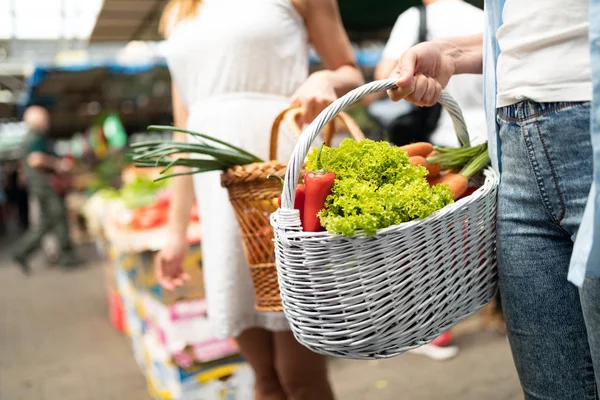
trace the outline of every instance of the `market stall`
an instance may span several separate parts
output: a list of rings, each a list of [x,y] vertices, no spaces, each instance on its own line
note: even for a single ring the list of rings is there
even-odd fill
[[[50,137],[55,141],[54,151],[61,157],[70,157],[75,165],[71,191],[67,198],[72,235],[77,243],[88,242],[90,238],[86,231],[80,209],[89,195],[102,188],[111,187],[119,188],[120,174],[126,162],[125,157],[126,146],[131,136],[138,132],[144,132],[147,125],[151,122],[171,123],[170,82],[168,71],[163,61],[146,54],[138,59],[132,58],[130,53],[117,54],[111,62],[88,62],[80,60],[65,61],[52,65],[37,65],[26,79],[24,97],[20,99],[17,110],[20,115],[31,105],[41,105],[49,111],[51,123]],[[13,136],[10,156],[15,158],[21,156],[18,152],[21,138]]]
[[[192,212],[188,234],[190,250],[184,262],[184,268],[190,279],[182,286],[172,291],[164,290],[158,283],[154,274],[153,261],[156,253],[167,239],[166,221],[170,197],[163,184],[153,183],[157,171],[126,168],[123,173],[123,187],[119,190],[104,189],[91,197],[85,207],[85,213],[101,251],[106,257],[106,284],[111,323],[119,331],[129,335],[134,356],[147,381],[150,394],[156,399],[216,399],[221,398],[252,399],[252,376],[250,369],[240,357],[236,343],[231,339],[218,339],[214,336],[208,319],[202,271],[202,257],[199,244],[201,240],[197,205]]]
[[[50,113],[52,121],[52,136],[57,137],[70,137],[77,132],[84,132],[100,112],[113,112],[119,116],[127,132],[142,130],[151,123],[163,122],[167,123],[171,122],[170,78],[165,64],[160,60],[146,59],[138,62],[113,61],[104,63],[79,64],[56,66],[37,65],[26,83],[26,96],[20,103],[18,109],[20,113],[28,106],[34,104],[44,106]]]

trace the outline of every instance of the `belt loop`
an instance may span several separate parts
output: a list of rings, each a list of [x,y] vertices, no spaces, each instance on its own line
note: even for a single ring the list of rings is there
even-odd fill
[[[516,102],[515,107],[516,118],[518,121],[522,121],[524,119],[525,115],[525,101],[521,101],[517,103]]]

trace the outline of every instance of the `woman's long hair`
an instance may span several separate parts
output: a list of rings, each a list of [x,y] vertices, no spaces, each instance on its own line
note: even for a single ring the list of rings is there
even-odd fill
[[[174,26],[185,19],[192,18],[197,14],[199,6],[202,0],[171,0],[164,9],[159,25],[159,32],[164,35],[167,36]]]

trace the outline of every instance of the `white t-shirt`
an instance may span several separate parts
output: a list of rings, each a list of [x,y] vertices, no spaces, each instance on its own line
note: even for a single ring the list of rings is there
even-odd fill
[[[484,24],[483,10],[461,0],[439,0],[426,7],[427,17],[428,40],[440,38],[479,34],[483,32]],[[480,143],[487,140],[487,128],[483,100],[483,77],[479,75],[464,74],[452,76],[445,90],[450,93],[460,106],[463,112],[471,138],[474,143]],[[417,43],[420,23],[419,8],[413,7],[401,14],[396,22],[381,57],[388,59],[398,60],[403,53]],[[454,146],[458,144],[451,119],[448,114],[443,113],[431,140],[434,144],[442,146]]]
[[[497,30],[497,37],[501,53],[498,60],[497,73],[497,82],[498,88],[497,107],[510,105],[526,99],[538,102],[577,101],[588,101],[592,99],[592,89],[588,35],[588,0],[506,0],[503,12],[503,25]]]

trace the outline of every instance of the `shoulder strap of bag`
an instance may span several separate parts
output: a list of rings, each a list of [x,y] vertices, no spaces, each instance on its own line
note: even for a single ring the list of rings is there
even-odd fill
[[[427,27],[427,15],[426,8],[423,4],[417,5],[420,15],[419,33],[418,38],[418,43],[421,43],[427,40],[427,36],[428,32]]]

